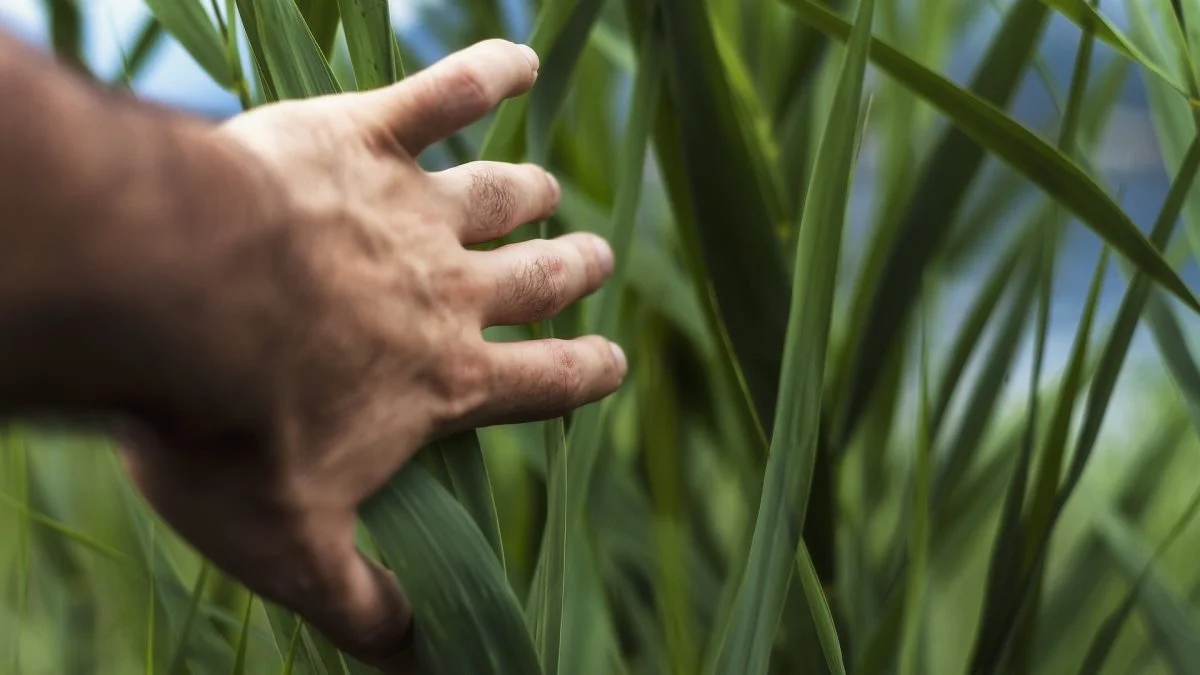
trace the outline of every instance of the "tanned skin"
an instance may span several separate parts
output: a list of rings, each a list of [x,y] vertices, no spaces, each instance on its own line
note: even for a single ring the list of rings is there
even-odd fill
[[[471,163],[437,173],[424,172],[414,160],[423,150],[532,88],[539,65],[532,49],[497,40],[475,44],[386,89],[263,106],[219,126],[102,90],[15,41],[0,35],[0,415],[12,419],[45,414],[100,422],[114,434],[133,481],[166,521],[211,561],[263,597],[293,609],[343,650],[389,673],[411,672],[411,611],[393,576],[361,555],[354,543],[355,510],[428,441],[462,429],[551,418],[612,393],[627,373],[621,349],[596,335],[568,341],[484,342],[482,328],[541,321],[599,287],[612,271],[613,255],[603,240],[585,233],[515,244],[484,252],[467,248],[553,214],[560,197],[556,181],[533,165]]]

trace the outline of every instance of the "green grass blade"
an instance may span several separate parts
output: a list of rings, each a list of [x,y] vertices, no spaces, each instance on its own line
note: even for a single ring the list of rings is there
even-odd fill
[[[575,67],[588,42],[587,38],[596,22],[604,4],[603,0],[577,0],[561,30],[555,38],[548,52],[541,60],[542,64],[536,85],[530,93],[526,128],[528,156],[533,163],[544,164],[549,157],[550,147],[557,121],[567,97]]]
[[[8,433],[8,443],[12,464],[11,468],[15,487],[15,501],[20,509],[20,520],[18,524],[16,579],[17,606],[16,610],[17,628],[14,632],[14,647],[12,653],[14,672],[20,673],[22,669],[20,656],[23,630],[27,621],[27,608],[29,597],[29,584],[30,566],[32,561],[30,535],[31,523],[29,503],[29,470],[26,444],[19,431]]]
[[[90,72],[83,53],[84,43],[83,38],[84,22],[79,0],[42,0],[49,20],[49,37],[55,56],[68,66],[84,73]]]
[[[155,609],[158,602],[156,564],[156,557],[152,555],[149,561],[149,568],[146,639],[145,646],[144,666],[146,675],[154,675],[157,670],[154,658],[156,633]],[[155,523],[152,519],[149,524],[149,546],[151,550],[155,550],[156,538],[156,528]]]
[[[1154,60],[1144,53],[1090,3],[1085,0],[1040,0],[1085,30],[1093,31],[1096,38],[1106,43],[1125,57],[1135,62],[1156,76],[1183,96],[1189,97],[1188,88],[1170,75]]]
[[[245,609],[242,618],[241,626],[238,638],[233,669],[231,670],[232,675],[244,675],[246,666],[246,658],[249,630],[251,622],[253,605],[255,597],[253,594],[247,594]]]
[[[1195,664],[1200,663],[1200,625],[1194,619],[1186,598],[1181,597],[1169,587],[1154,563],[1155,553],[1132,527],[1118,515],[1109,510],[1100,509],[1096,517],[1096,529],[1109,552],[1126,578],[1135,584],[1148,631],[1156,644],[1158,653],[1177,675],[1184,675],[1194,671]],[[1184,515],[1188,518],[1196,505],[1194,499]]]
[[[130,47],[124,53],[121,70],[117,75],[112,78],[114,82],[119,82],[128,87],[142,74],[150,59],[161,45],[165,34],[162,24],[155,16],[147,18],[134,38]]]
[[[303,623],[298,621],[295,626],[290,639],[288,643],[281,675],[293,675],[297,657]]]
[[[533,643],[523,621],[521,610],[488,544],[463,508],[420,466],[411,462],[384,488],[364,504],[359,513],[386,561],[407,593],[414,612],[416,651],[420,672],[428,675],[474,673],[481,675],[517,673],[536,675],[542,672]]]
[[[778,405],[761,500],[747,562],[712,670],[716,674],[752,675],[766,673],[792,565],[798,551],[816,456],[824,367],[849,189],[852,178],[869,41],[874,9],[874,0],[864,0],[859,7],[854,28],[840,71],[836,93],[818,153],[817,162],[801,222]],[[814,616],[821,614],[810,600]]]
[[[270,74],[264,46],[259,27],[258,16],[255,5],[262,0],[236,0],[237,7],[251,51],[259,86],[263,96],[268,102],[278,100]]]
[[[952,127],[943,133],[926,161],[886,253],[873,273],[876,283],[854,308],[856,329],[839,365],[834,383],[837,409],[831,435],[833,448],[841,449],[872,396],[885,360],[889,358],[915,304],[920,280],[949,233],[954,216],[983,164],[985,151],[962,130]],[[909,81],[913,76],[936,79],[960,96],[987,106],[983,100],[1004,107],[1015,92],[1019,79],[1040,37],[1048,10],[1036,0],[1018,0],[1010,9],[971,81],[971,94],[903,56],[888,59],[889,52],[878,40],[872,43],[872,57],[879,66],[920,95],[928,96]],[[844,40],[850,26],[831,12],[807,0],[788,1],[802,19],[825,33]],[[888,61],[907,63],[915,71],[902,77]]]
[[[540,581],[531,621],[534,643],[541,657],[542,668],[547,675],[556,675],[559,671],[559,664],[566,593],[566,576],[570,553],[567,522],[568,458],[566,454],[563,422],[560,418],[541,423],[546,453],[547,479],[547,516],[538,563],[541,574],[535,574],[535,580]]]
[[[913,474],[913,491],[909,543],[909,564],[905,603],[904,638],[901,652],[900,675],[915,675],[922,672],[922,646],[925,630],[927,568],[930,539],[932,425],[930,406],[928,363],[928,319],[922,319],[921,332],[918,435]]]
[[[948,116],[970,137],[1022,173],[1069,209],[1111,246],[1195,311],[1200,311],[1200,304],[1182,281],[1113,199],[1074,162],[1026,128],[1015,122],[994,106],[921,65],[877,39],[873,44],[873,56],[875,63],[908,86]],[[850,27],[845,21],[808,0],[787,0],[803,18],[830,35],[843,39]]]
[[[1175,542],[1200,511],[1200,490],[1197,490],[1190,501],[1145,564],[1118,607],[1106,618],[1090,644],[1087,654],[1079,670],[1079,675],[1088,675],[1101,672],[1114,644],[1132,611],[1136,606],[1148,580],[1154,572],[1157,562]]]
[[[382,87],[391,84],[399,79],[399,67],[396,55],[395,39],[387,0],[339,0],[344,33],[359,91]]]
[[[471,430],[435,442],[434,449],[441,459],[456,496],[484,535],[502,566],[505,560],[498,517],[491,483],[477,433]]]
[[[331,56],[340,20],[339,0],[294,0],[318,46],[322,53],[326,58]],[[384,25],[390,27],[390,23]]]
[[[230,88],[234,86],[234,78],[227,61],[224,40],[199,0],[146,0],[146,4],[168,32],[172,34],[213,80],[223,87]]]
[[[819,641],[831,675],[847,675],[841,646],[832,612],[806,544],[801,541],[797,557],[797,572],[815,624]]]
[[[294,0],[258,0],[254,3],[255,17],[268,71],[276,93],[280,99],[297,99],[338,93],[340,88],[318,44],[310,32]]]
[[[659,153],[678,152],[669,159],[677,163],[683,175],[666,174],[673,195],[688,203],[673,203],[681,228],[690,224],[698,257],[693,272],[703,279],[717,312],[719,330],[726,333],[763,429],[773,427],[787,314],[789,284],[776,224],[772,218],[767,187],[761,181],[734,104],[734,95],[720,59],[709,19],[702,6],[680,0],[665,0],[662,4],[666,32],[667,78],[676,115],[677,148],[670,148],[658,137]],[[693,224],[679,214],[690,214]]]
[[[176,644],[171,657],[168,662],[167,675],[174,675],[180,672],[187,652],[188,640],[200,606],[210,569],[209,565],[206,563],[202,565],[192,589],[190,600],[179,635],[176,640]]]

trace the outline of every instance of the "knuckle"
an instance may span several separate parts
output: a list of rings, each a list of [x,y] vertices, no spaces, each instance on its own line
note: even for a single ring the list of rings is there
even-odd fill
[[[477,65],[471,60],[461,59],[447,73],[445,83],[447,96],[461,105],[472,110],[484,110],[490,107],[492,102],[488,92],[485,75]]]
[[[443,401],[447,418],[459,417],[479,405],[491,387],[491,365],[480,349],[468,348],[456,350],[447,350],[447,355],[442,361],[438,378],[441,397]]]

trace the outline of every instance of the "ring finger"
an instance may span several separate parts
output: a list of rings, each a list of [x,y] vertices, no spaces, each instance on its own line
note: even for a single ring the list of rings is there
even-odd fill
[[[568,305],[597,290],[610,275],[613,268],[613,254],[606,241],[591,233],[573,233],[549,240],[532,240],[509,245],[487,252],[471,252],[477,257],[476,268],[481,270],[493,292],[486,296],[482,319],[484,326],[517,325],[539,321],[552,317]]]

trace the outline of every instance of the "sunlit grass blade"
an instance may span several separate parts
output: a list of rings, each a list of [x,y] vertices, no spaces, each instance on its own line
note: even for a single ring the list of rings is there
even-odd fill
[[[230,88],[234,85],[234,78],[226,58],[225,44],[220,33],[206,12],[200,0],[146,0],[146,4],[162,24],[167,31],[171,33],[213,80],[223,87]]]
[[[255,21],[257,25],[266,63],[275,92],[280,99],[297,99],[337,93],[340,89],[330,67],[293,0],[255,0]]]
[[[1018,170],[1069,209],[1110,245],[1191,308],[1200,312],[1200,304],[1177,274],[1168,265],[1128,216],[1099,185],[1076,164],[1028,129],[1014,121],[994,106],[921,65],[877,39],[873,44],[873,59],[877,65],[904,83],[948,116],[972,139]],[[808,0],[786,0],[804,19],[830,35],[843,39],[850,28],[845,21]]]
[[[818,637],[826,663],[832,675],[846,675],[843,653],[832,612],[811,557],[805,544],[801,541],[797,558],[797,572],[816,627]]]
[[[346,43],[354,70],[357,86],[360,91],[382,87],[394,83],[399,77],[399,69],[395,47],[395,39],[387,0],[339,0]]]
[[[711,666],[713,674],[750,675],[766,673],[787,586],[800,543],[816,456],[824,369],[848,196],[853,172],[869,40],[874,10],[874,0],[864,0],[859,7],[852,34],[839,74],[836,93],[822,138],[800,226],[778,402],[761,500],[744,572],[730,581],[739,583],[727,626],[718,627],[720,646]]]
[[[300,643],[301,631],[303,624],[302,622],[297,622],[286,648],[283,667],[281,671],[281,675],[292,675],[295,669],[295,665]]]
[[[556,675],[559,671],[559,661],[566,596],[566,571],[571,553],[567,520],[568,506],[568,463],[564,433],[563,420],[559,419],[542,422],[543,446],[546,452],[547,482],[547,515],[538,562],[539,570],[535,570],[535,583],[540,582],[535,597],[534,611],[529,621],[534,643],[540,656],[543,671],[549,675]]]
[[[407,593],[414,610],[416,654],[422,674],[536,674],[542,671],[518,604],[488,544],[462,507],[420,466],[412,462],[384,488],[365,503],[359,512],[384,558]]]
[[[875,281],[871,288],[863,288],[852,309],[852,337],[843,351],[835,375],[836,416],[830,432],[834,449],[842,449],[874,391],[878,374],[891,353],[915,303],[921,277],[949,233],[956,212],[983,163],[985,151],[959,128],[949,128],[943,133],[924,164],[894,235],[887,240],[891,245],[868,272]],[[943,80],[941,84],[964,97],[986,106],[985,100],[1003,108],[1014,93],[1043,28],[1048,10],[1036,0],[1018,0],[1009,10],[970,83],[974,95]],[[850,26],[829,11],[806,0],[788,0],[801,18],[825,33],[844,40]],[[888,52],[873,40],[872,55],[877,65],[896,76],[883,57]],[[912,61],[906,61],[920,75],[935,79],[941,77]],[[906,77],[897,77],[903,84],[915,89]]]

